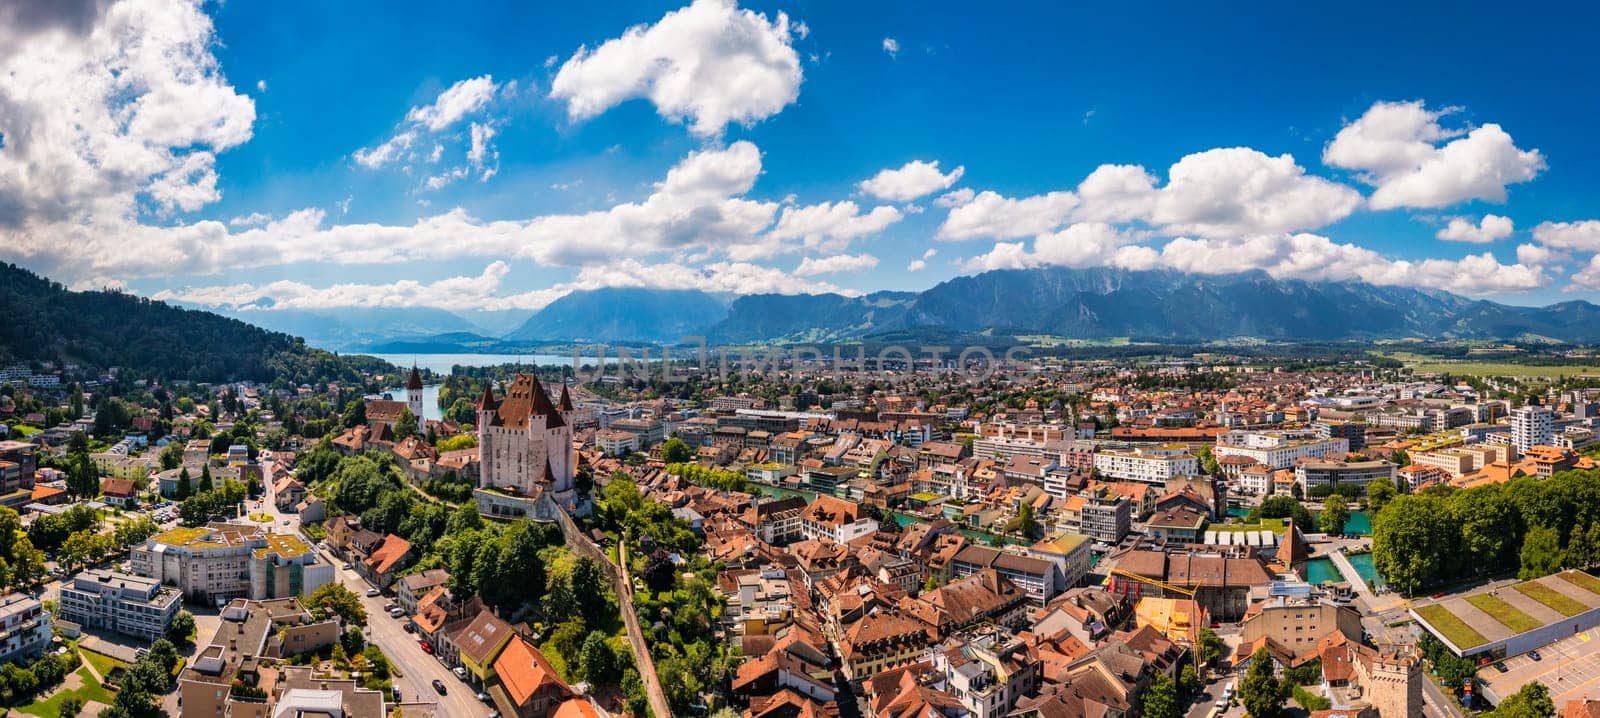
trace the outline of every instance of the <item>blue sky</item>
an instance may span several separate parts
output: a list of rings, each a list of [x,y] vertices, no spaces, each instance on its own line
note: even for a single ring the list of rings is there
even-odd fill
[[[1600,59],[1584,31],[1595,20],[1372,4],[1323,9],[1171,6],[1081,8],[920,3],[475,4],[320,3],[285,11],[272,3],[25,1],[0,18],[0,56],[0,256],[78,286],[120,285],[147,295],[220,306],[329,308],[366,305],[531,310],[568,291],[605,286],[690,287],[732,293],[916,289],[987,268],[1063,265],[1216,272],[1261,269],[1281,278],[1350,279],[1455,291],[1519,304],[1600,298],[1600,210],[1592,205],[1598,151],[1585,130],[1600,101],[1574,74]]]

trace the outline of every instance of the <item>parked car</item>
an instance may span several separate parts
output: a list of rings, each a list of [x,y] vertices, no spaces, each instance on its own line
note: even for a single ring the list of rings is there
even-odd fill
[[[1528,654],[1532,660],[1537,661],[1543,660],[1541,654],[1536,650],[1531,650]]]
[[[422,649],[424,653],[431,654],[435,651],[434,650],[430,642],[426,641],[422,641],[420,644],[420,648]]]
[[[405,615],[405,611],[397,606],[389,611],[389,615],[394,618],[399,618]]]
[[[407,622],[403,627],[406,632],[410,633],[414,633],[418,630],[416,624],[412,622]]]
[[[476,694],[476,698],[482,702],[487,703],[492,701],[491,697],[486,693],[481,691]]]
[[[434,679],[431,684],[434,689],[439,695],[447,695],[447,689],[444,683],[438,679]]]
[[[371,588],[367,590],[365,595],[368,597],[377,597],[380,595],[380,591],[375,588]]]

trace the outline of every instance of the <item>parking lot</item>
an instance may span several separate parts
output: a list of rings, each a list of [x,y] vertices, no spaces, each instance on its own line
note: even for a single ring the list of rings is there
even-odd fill
[[[1546,685],[1556,706],[1560,707],[1570,700],[1600,699],[1600,627],[1568,637],[1539,649],[1540,659],[1535,661],[1530,654],[1514,656],[1500,662],[1506,669],[1503,673],[1496,666],[1486,666],[1479,670],[1478,676],[1484,683],[1491,698],[1501,699],[1514,693],[1527,683],[1536,680]]]

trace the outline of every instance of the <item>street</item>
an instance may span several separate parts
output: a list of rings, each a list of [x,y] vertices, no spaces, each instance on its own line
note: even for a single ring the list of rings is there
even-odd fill
[[[442,662],[422,651],[415,634],[406,632],[403,627],[408,618],[392,619],[384,610],[385,597],[365,597],[368,583],[353,571],[342,568],[343,562],[324,550],[321,555],[336,567],[336,579],[360,596],[368,615],[367,639],[378,645],[401,675],[394,679],[394,684],[401,692],[401,702],[434,702],[439,704],[438,715],[487,717],[492,708],[475,698],[476,690],[456,677]],[[440,680],[448,689],[447,695],[439,696],[430,684],[435,679]]]
[[[368,616],[366,632],[369,641],[379,646],[400,675],[393,679],[394,686],[401,692],[401,702],[438,703],[440,716],[487,717],[493,708],[474,697],[477,691],[455,676],[453,672],[433,656],[422,651],[416,635],[405,631],[404,626],[410,617],[393,618],[383,609],[388,597],[368,597],[364,594],[372,586],[354,571],[342,568],[345,562],[330,552],[319,548],[318,553],[335,568],[335,579],[359,596]],[[271,488],[274,480],[269,464],[263,478],[266,490],[258,506],[251,504],[250,512],[266,512],[274,517],[270,525],[275,532],[298,532],[298,516],[291,513],[279,514]],[[437,678],[447,687],[447,695],[439,696],[430,683]]]

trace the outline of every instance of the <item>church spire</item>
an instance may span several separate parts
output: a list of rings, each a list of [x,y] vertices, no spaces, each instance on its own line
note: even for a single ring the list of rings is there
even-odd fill
[[[563,383],[560,397],[557,409],[560,412],[565,413],[572,412],[574,408],[567,385]]]
[[[425,388],[417,366],[414,363],[407,385],[407,390],[419,391]]]

